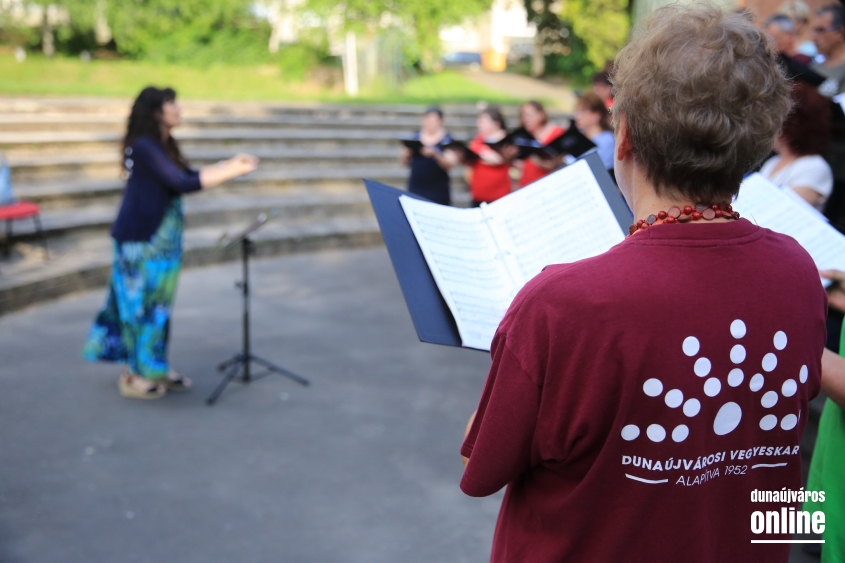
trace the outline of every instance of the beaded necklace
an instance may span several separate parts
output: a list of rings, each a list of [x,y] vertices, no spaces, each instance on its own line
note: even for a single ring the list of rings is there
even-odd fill
[[[655,214],[649,215],[646,219],[637,221],[629,227],[629,235],[657,224],[671,224],[702,220],[710,221],[717,218],[736,219],[740,219],[740,213],[734,212],[730,204],[717,204],[707,205],[700,203],[693,206],[688,205],[682,208],[676,207],[672,207],[667,211],[662,210]]]

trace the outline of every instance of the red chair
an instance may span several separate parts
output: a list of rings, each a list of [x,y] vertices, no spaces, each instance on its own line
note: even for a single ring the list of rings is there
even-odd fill
[[[0,220],[5,220],[6,224],[6,232],[4,253],[7,257],[10,253],[12,238],[12,222],[16,220],[20,220],[29,218],[33,219],[36,230],[44,249],[45,256],[49,256],[47,244],[42,227],[40,217],[40,208],[36,203],[25,201],[21,201],[4,205],[0,205]]]

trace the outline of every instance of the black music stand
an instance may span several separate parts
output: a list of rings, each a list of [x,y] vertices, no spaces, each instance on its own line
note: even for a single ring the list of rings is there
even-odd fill
[[[226,387],[240,373],[239,381],[246,384],[253,380],[256,376],[251,373],[251,363],[255,363],[266,369],[258,376],[274,373],[284,376],[304,386],[310,385],[308,380],[253,354],[251,350],[250,339],[250,296],[249,273],[249,256],[254,250],[254,244],[249,235],[256,231],[268,221],[268,214],[262,213],[251,222],[243,231],[232,236],[224,235],[220,244],[224,249],[240,242],[242,256],[243,278],[241,282],[236,282],[235,286],[241,290],[243,299],[242,328],[243,335],[242,350],[218,366],[218,372],[226,371],[224,378],[206,401],[208,405],[213,405]]]

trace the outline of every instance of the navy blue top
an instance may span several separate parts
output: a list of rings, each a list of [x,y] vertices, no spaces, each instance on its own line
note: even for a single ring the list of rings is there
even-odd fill
[[[447,205],[451,205],[450,190],[450,177],[448,172],[442,168],[434,158],[417,154],[411,156],[410,173],[407,186],[409,192],[422,196],[436,203]],[[442,150],[451,140],[450,134],[446,133],[437,146],[433,147],[437,150]],[[414,136],[414,140],[420,140],[420,133],[418,131]]]
[[[149,242],[160,225],[171,202],[172,198],[201,189],[199,173],[193,170],[184,170],[171,160],[160,143],[149,137],[139,137],[126,151],[125,167],[129,175],[123,194],[122,204],[111,230],[112,237],[119,242],[138,241]]]

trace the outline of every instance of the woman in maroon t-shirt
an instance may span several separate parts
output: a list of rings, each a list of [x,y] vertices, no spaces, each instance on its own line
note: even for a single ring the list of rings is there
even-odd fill
[[[759,528],[759,517],[768,511],[780,518],[795,503],[754,502],[754,491],[798,491],[801,486],[801,437],[808,418],[808,401],[819,393],[827,300],[812,259],[795,241],[737,216],[730,206],[745,173],[766,157],[790,107],[789,88],[766,36],[741,15],[711,7],[674,4],[657,10],[642,23],[616,60],[614,110],[616,177],[635,218],[628,238],[604,254],[571,264],[549,266],[520,290],[499,327],[491,347],[492,367],[460,453],[469,460],[460,487],[470,496],[487,496],[507,486],[493,541],[492,560],[496,563],[622,563],[787,563],[790,545],[751,541],[785,541],[792,535]]]

